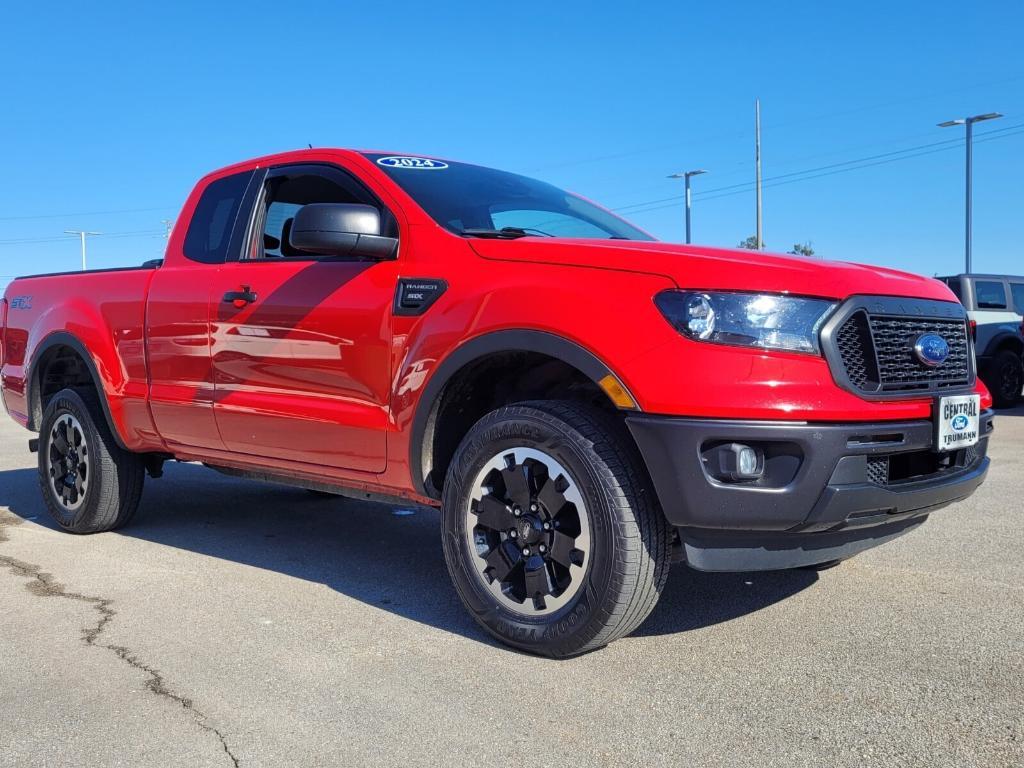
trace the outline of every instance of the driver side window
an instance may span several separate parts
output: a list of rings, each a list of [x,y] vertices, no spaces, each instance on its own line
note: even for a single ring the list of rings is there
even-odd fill
[[[290,234],[295,215],[305,205],[312,203],[339,203],[371,205],[381,212],[382,234],[397,237],[397,223],[391,213],[356,179],[338,168],[316,165],[284,167],[271,171],[266,181],[255,224],[256,237],[251,241],[248,258],[253,260],[302,259],[317,259],[319,254],[305,252],[291,245]]]

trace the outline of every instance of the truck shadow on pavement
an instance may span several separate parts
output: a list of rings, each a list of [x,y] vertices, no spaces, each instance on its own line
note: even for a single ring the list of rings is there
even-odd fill
[[[495,644],[464,611],[451,584],[442,556],[438,515],[435,510],[418,508],[413,515],[397,515],[387,506],[337,497],[318,497],[301,490],[227,477],[195,465],[168,464],[163,480],[148,480],[138,514],[128,526],[110,535],[134,538],[275,572],[324,585],[344,595],[406,618],[483,642]],[[707,574],[678,565],[673,568],[658,607],[634,636],[658,636],[698,629],[750,614],[785,599],[817,582],[817,574],[806,570],[748,574]],[[14,514],[57,532],[41,501],[35,469],[0,471],[0,507],[7,507]],[[60,574],[71,581],[74,574]]]

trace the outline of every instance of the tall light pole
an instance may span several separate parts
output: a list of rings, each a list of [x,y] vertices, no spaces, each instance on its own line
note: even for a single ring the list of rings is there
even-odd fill
[[[938,127],[948,127],[960,125],[964,125],[966,129],[966,156],[965,233],[965,270],[969,275],[972,270],[972,150],[973,128],[974,123],[1003,117],[1000,113],[994,112],[946,121],[938,124]]]
[[[755,171],[756,193],[756,247],[759,251],[764,248],[762,221],[762,184],[761,161],[761,134],[760,111],[759,97],[755,102]]]
[[[102,234],[102,232],[74,230],[65,230],[64,233],[66,234],[79,236],[81,240],[81,249],[82,271],[86,271],[86,236],[97,236]]]
[[[691,184],[690,180],[692,176],[700,175],[708,172],[702,169],[670,174],[668,178],[674,179],[683,178],[685,186],[685,240],[686,244],[691,244]]]

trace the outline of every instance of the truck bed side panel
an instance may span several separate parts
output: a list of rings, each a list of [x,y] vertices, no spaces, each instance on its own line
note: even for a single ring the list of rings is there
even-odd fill
[[[130,450],[158,450],[163,446],[153,425],[147,401],[148,383],[145,351],[144,328],[146,295],[154,269],[85,272],[68,275],[18,279],[8,287],[8,349],[3,368],[3,396],[9,412],[22,424],[36,429],[31,374],[34,367],[54,344],[72,338],[88,356],[108,406],[113,427],[121,443]]]

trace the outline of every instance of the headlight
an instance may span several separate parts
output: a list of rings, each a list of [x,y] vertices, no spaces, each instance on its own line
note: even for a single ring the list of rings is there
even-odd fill
[[[695,340],[743,346],[819,354],[818,334],[822,324],[836,304],[827,300],[791,297],[767,294],[727,293],[710,293],[674,290],[666,290],[655,296],[655,303],[664,316],[678,331]]]

